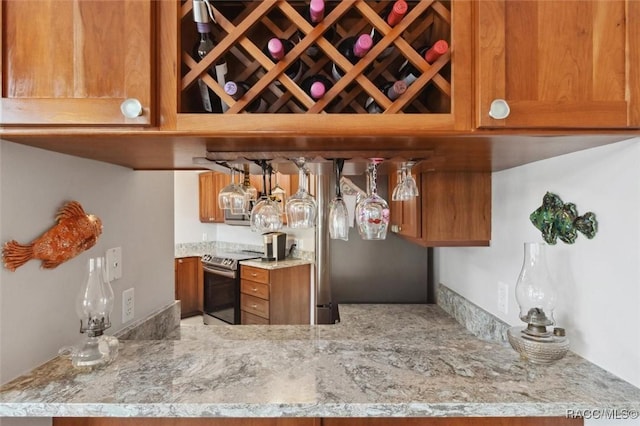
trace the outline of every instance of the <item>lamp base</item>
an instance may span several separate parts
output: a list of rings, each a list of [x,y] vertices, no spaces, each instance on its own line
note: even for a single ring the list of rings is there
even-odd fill
[[[548,364],[556,361],[564,357],[568,351],[569,347],[569,341],[567,337],[553,334],[543,337],[536,337],[532,336],[525,331],[526,327],[511,327],[507,333],[509,342],[513,349],[519,353],[522,359],[535,364]]]

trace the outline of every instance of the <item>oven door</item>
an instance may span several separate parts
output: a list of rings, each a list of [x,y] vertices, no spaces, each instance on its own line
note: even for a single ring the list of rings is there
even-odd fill
[[[238,271],[218,269],[203,264],[204,280],[204,323],[209,325],[212,321],[206,322],[212,317],[230,324],[240,324],[240,287]]]

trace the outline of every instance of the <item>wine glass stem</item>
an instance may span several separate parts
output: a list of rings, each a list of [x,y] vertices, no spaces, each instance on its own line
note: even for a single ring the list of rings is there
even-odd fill
[[[306,178],[306,174],[304,168],[304,166],[299,166],[299,187],[302,192],[307,192]]]

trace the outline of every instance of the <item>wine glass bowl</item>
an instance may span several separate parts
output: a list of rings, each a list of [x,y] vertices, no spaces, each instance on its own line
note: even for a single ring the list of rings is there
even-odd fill
[[[392,192],[392,201],[407,201],[414,197],[419,196],[419,190],[415,179],[412,174],[411,169],[416,164],[413,160],[408,162],[403,162],[399,167],[397,171],[398,174],[397,183]]]
[[[241,214],[246,212],[246,194],[243,188],[235,182],[235,168],[231,165],[231,182],[221,190],[218,196],[218,202],[219,208],[226,210],[230,210],[235,214]]]
[[[336,159],[334,162],[334,169],[336,176],[336,195],[329,205],[329,210],[328,223],[330,238],[333,239],[341,239],[347,241],[349,233],[349,215],[347,207],[342,197],[340,182],[341,175],[344,164],[344,159]]]
[[[329,223],[329,233],[331,239],[339,239],[347,241],[349,233],[349,216],[346,204],[341,197],[336,197],[329,203],[329,215],[328,219]]]
[[[390,211],[387,202],[376,194],[372,194],[356,206],[356,219],[360,236],[365,240],[384,240],[386,237],[390,216]]]
[[[259,201],[252,208],[250,216],[250,226],[252,231],[263,232],[271,232],[281,230],[283,223],[280,208],[278,202],[271,197],[270,190],[267,191],[266,183],[267,163],[263,159],[262,164],[263,194]]]
[[[307,177],[305,165],[306,160],[302,157],[293,160],[299,169],[299,184],[298,191],[287,200],[285,207],[288,227],[293,228],[313,228],[315,224],[317,212],[317,204],[315,198],[308,193],[307,186]]]
[[[282,219],[277,202],[265,196],[258,201],[253,208],[250,215],[250,225],[252,230],[259,232],[271,232],[280,230],[283,225]]]
[[[377,165],[383,160],[379,159],[372,159],[372,162],[368,169],[367,173],[369,184],[368,186],[369,190],[368,196],[357,204],[355,214],[359,233],[362,239],[367,240],[385,240],[390,219],[390,212],[388,203],[381,197],[377,193]]]

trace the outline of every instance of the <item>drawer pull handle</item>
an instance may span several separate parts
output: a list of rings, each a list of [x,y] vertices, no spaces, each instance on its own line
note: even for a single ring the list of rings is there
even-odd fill
[[[257,274],[255,273],[251,273],[252,278],[253,277],[257,277]]]
[[[253,304],[252,307],[252,308],[256,309],[257,308],[257,304]]]
[[[257,292],[258,290],[258,289],[254,287],[252,290],[253,292]]]

